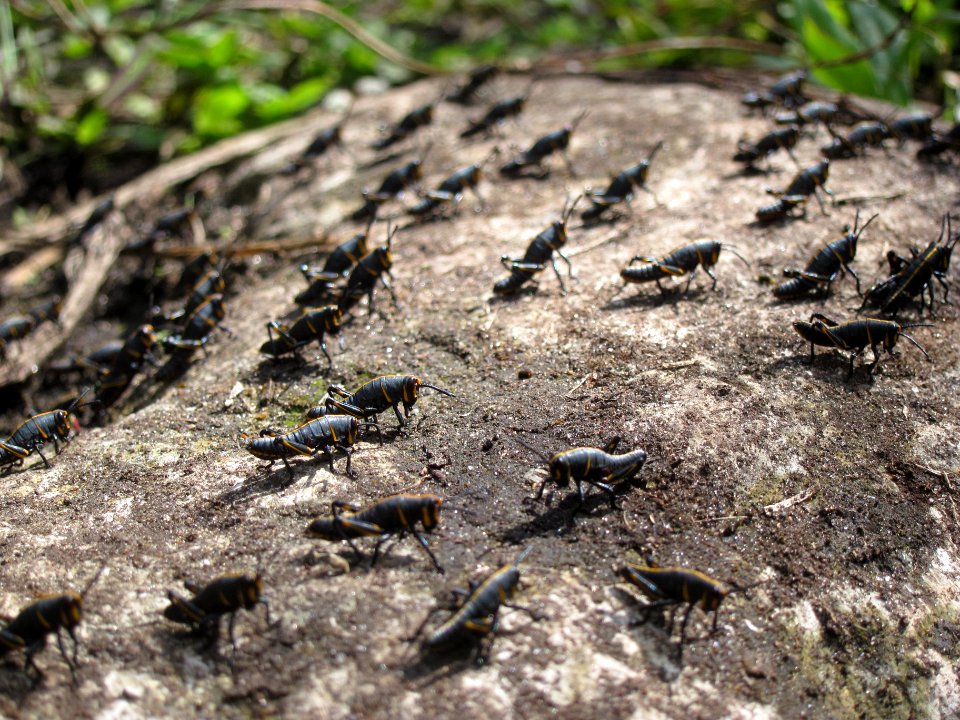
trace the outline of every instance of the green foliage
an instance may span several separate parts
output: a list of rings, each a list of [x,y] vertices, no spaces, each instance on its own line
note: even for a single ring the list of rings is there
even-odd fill
[[[394,83],[415,77],[409,70],[395,66],[322,15],[276,10],[227,10],[206,0],[87,0],[83,3],[22,0],[14,4],[0,0],[0,129],[9,157],[20,166],[79,149],[91,156],[128,149],[154,154],[156,160],[192,150],[240,131],[296,115],[320,101],[331,88],[350,85],[364,75],[378,75]],[[948,70],[957,48],[960,16],[951,0],[785,0],[775,4],[753,0],[523,0],[380,0],[363,3],[339,1],[329,3],[404,54],[446,70],[461,70],[487,61],[508,62],[582,50],[599,51],[676,37],[713,38],[720,36],[762,43],[779,51],[761,58],[733,49],[663,50],[634,54],[601,64],[601,68],[742,64],[754,60],[773,68],[813,67],[813,78],[826,86],[906,104],[920,92],[953,106],[956,101],[955,75]],[[905,30],[886,42],[906,10],[913,14]],[[856,53],[865,53],[858,63],[830,64]]]
[[[814,67],[821,63],[829,66],[814,71],[813,77],[821,83],[842,91],[878,97],[900,105],[908,104],[915,94],[915,84],[922,68],[941,71],[955,48],[957,31],[955,13],[951,0],[919,0],[899,3],[862,0],[793,0],[782,6],[781,13],[797,35],[790,52]],[[829,63],[859,53],[869,55],[859,62],[832,67]],[[913,12],[910,25],[891,39],[905,10]]]

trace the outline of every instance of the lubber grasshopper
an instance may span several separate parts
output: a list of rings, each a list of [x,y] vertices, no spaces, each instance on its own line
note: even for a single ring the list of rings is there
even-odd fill
[[[385,149],[407,138],[419,129],[432,123],[434,110],[436,102],[431,102],[408,112],[405,116],[394,125],[386,130],[386,135],[371,144],[371,148],[377,150]]]
[[[777,104],[789,109],[801,107],[807,100],[803,93],[803,85],[807,78],[807,71],[795,71],[780,77],[769,89],[759,92],[753,91],[745,93],[740,103],[751,110],[758,109],[765,111],[769,106]]]
[[[511,117],[517,116],[523,110],[533,88],[533,82],[531,82],[525,94],[500,101],[491,106],[481,118],[470,123],[468,127],[460,134],[460,138],[468,138],[483,133],[488,133]]]
[[[323,406],[315,407],[308,411],[308,417],[320,417],[328,413],[341,412],[366,421],[374,418],[391,407],[395,413],[401,429],[405,423],[405,418],[409,418],[410,411],[417,401],[421,388],[429,388],[435,390],[448,397],[456,397],[453,393],[433,385],[425,383],[416,375],[390,375],[376,378],[366,383],[352,393],[339,386],[331,385],[327,391],[328,398]],[[402,403],[404,411],[402,416],[399,408]]]
[[[944,133],[934,131],[931,135],[917,151],[915,156],[920,160],[932,160],[939,157],[948,151],[960,152],[960,123],[955,123],[951,129]]]
[[[567,450],[556,453],[548,459],[548,476],[541,484],[533,500],[539,502],[548,483],[552,482],[561,488],[569,487],[571,480],[576,484],[579,500],[578,509],[584,504],[586,495],[584,484],[591,485],[608,494],[612,508],[616,506],[616,493],[619,488],[630,485],[643,466],[647,458],[647,453],[640,449],[618,455],[614,455],[620,441],[620,437],[615,437],[602,448],[580,447]]]
[[[370,566],[376,566],[382,544],[391,536],[398,535],[398,541],[408,533],[414,536],[430,558],[439,574],[444,572],[429,546],[427,539],[416,527],[419,521],[424,531],[431,534],[439,523],[442,498],[435,495],[398,494],[380,500],[373,505],[361,511],[358,507],[341,501],[332,502],[332,518],[315,520],[307,529],[309,535],[332,541],[346,540],[358,556],[359,551],[352,541],[356,538],[371,537],[378,538]]]
[[[106,371],[114,361],[120,352],[124,344],[123,340],[113,340],[83,356],[76,353],[72,353],[48,365],[46,370],[58,374],[76,373],[87,374],[95,374]]]
[[[390,272],[393,262],[391,251],[392,240],[398,228],[391,231],[388,226],[388,233],[386,244],[377,248],[363,256],[351,272],[337,304],[342,312],[349,312],[361,299],[365,294],[368,298],[368,309],[371,314],[374,308],[373,296],[378,279],[390,293],[395,307],[397,306],[397,299],[393,289],[387,278],[392,276]]]
[[[916,112],[894,120],[889,125],[890,135],[896,138],[901,146],[908,139],[925,142],[931,139],[933,135],[933,130],[932,126],[933,118],[928,112]]]
[[[855,257],[859,238],[868,225],[876,218],[876,214],[870,217],[863,225],[859,227],[859,209],[855,217],[855,223],[851,231],[850,226],[845,226],[843,236],[827,244],[813,257],[804,269],[788,268],[784,270],[784,276],[792,279],[777,286],[774,290],[775,297],[782,299],[796,298],[806,295],[812,290],[822,289],[825,296],[829,296],[830,286],[837,276],[847,270],[855,280],[858,294],[861,294],[859,277],[849,265]]]
[[[303,347],[316,340],[328,361],[328,368],[332,367],[332,358],[327,349],[325,334],[337,334],[342,349],[343,343],[341,330],[342,310],[334,304],[323,307],[306,309],[291,327],[276,321],[267,323],[268,341],[261,346],[260,352],[276,358],[287,353],[296,353]]]
[[[869,346],[874,353],[874,361],[870,366],[870,372],[878,370],[880,357],[879,346],[891,354],[898,340],[902,336],[914,345],[930,360],[928,353],[917,341],[902,331],[908,328],[930,326],[926,324],[902,325],[894,321],[870,318],[839,323],[819,313],[813,313],[809,322],[799,321],[794,322],[793,327],[804,339],[811,343],[810,363],[814,361],[814,347],[817,345],[851,351],[848,379],[853,376],[854,359]]]
[[[667,291],[659,282],[663,278],[689,275],[685,290],[689,289],[697,267],[701,266],[713,281],[710,289],[716,289],[717,279],[711,269],[717,263],[721,249],[727,249],[749,267],[749,263],[731,246],[718,241],[702,240],[675,249],[662,258],[638,255],[631,258],[630,265],[638,261],[648,263],[640,268],[626,267],[619,273],[626,283],[639,283],[655,281],[661,292]]]
[[[377,215],[380,205],[392,199],[402,196],[407,187],[413,186],[419,190],[418,182],[422,179],[422,166],[428,152],[429,148],[421,158],[411,161],[392,171],[384,178],[376,191],[372,192],[363,191],[364,204],[352,213],[350,218],[355,221],[361,221],[366,220],[372,224]]]
[[[798,204],[798,198],[805,198],[812,194],[816,197],[823,214],[827,214],[826,210],[820,197],[818,189],[822,189],[826,193],[832,197],[833,193],[826,187],[830,163],[829,158],[824,160],[803,170],[794,177],[786,189],[782,191],[774,191],[768,188],[767,193],[793,204]]]
[[[803,93],[803,86],[808,76],[805,70],[791,72],[781,77],[767,90],[767,95],[775,101],[787,108],[794,108],[803,105],[807,100]]]
[[[367,238],[367,231],[356,234],[333,249],[327,258],[322,269],[318,271],[312,269],[303,264],[300,269],[308,281],[321,277],[332,281],[348,273],[368,251]]]
[[[150,353],[156,342],[153,325],[145,324],[139,327],[124,343],[110,364],[100,371],[97,385],[96,400],[102,408],[108,408],[117,402],[132,381],[144,361],[150,358]]]
[[[205,252],[192,259],[184,265],[180,276],[171,293],[174,296],[180,296],[195,287],[200,280],[210,271],[216,269],[221,260],[216,252]]]
[[[6,354],[6,347],[9,341],[20,339],[28,335],[44,322],[50,320],[54,321],[58,320],[62,307],[62,300],[58,295],[50,300],[28,311],[26,316],[10,318],[0,324],[0,360],[4,359]]]
[[[499,628],[498,618],[501,606],[526,612],[535,621],[542,617],[528,608],[511,603],[520,582],[519,566],[530,552],[531,546],[520,553],[515,562],[507,564],[490,574],[479,584],[471,583],[469,594],[456,590],[455,595],[465,595],[461,604],[455,608],[450,617],[424,639],[423,644],[424,649],[439,649],[460,647],[477,643],[477,660],[485,661],[489,647],[483,648],[483,641],[493,639]],[[433,615],[446,608],[438,607],[432,610],[411,639],[416,641]]]
[[[867,121],[858,124],[844,137],[832,133],[834,139],[830,144],[821,148],[822,155],[829,160],[854,158],[863,154],[866,147],[877,147],[887,150],[884,141],[893,136],[887,125],[880,121]]]
[[[245,449],[257,458],[266,460],[271,464],[277,460],[282,460],[292,476],[292,469],[287,459],[298,455],[313,457],[322,451],[328,459],[331,473],[334,471],[333,454],[336,449],[342,450],[347,455],[346,474],[351,477],[355,476],[351,469],[352,459],[352,447],[359,439],[360,430],[375,429],[382,445],[382,438],[379,426],[373,422],[360,423],[357,418],[347,415],[327,415],[320,417],[312,418],[289,431],[281,432],[272,428],[264,428],[256,439],[244,434],[240,436]]]
[[[578,196],[569,206],[565,203],[560,220],[552,223],[532,240],[522,259],[511,259],[507,256],[502,256],[501,261],[510,272],[510,276],[499,281],[494,285],[493,292],[499,295],[509,295],[515,293],[525,284],[545,268],[547,262],[549,261],[559,281],[562,293],[566,294],[566,288],[558,268],[554,253],[566,263],[568,268],[568,275],[572,278],[572,267],[569,259],[563,252],[562,248],[567,240],[567,223],[577,203],[582,196]]]
[[[768,157],[779,149],[784,149],[799,168],[799,163],[793,151],[800,137],[800,130],[795,125],[770,132],[755,143],[742,139],[738,142],[737,151],[733,157],[734,162],[744,163],[747,169],[752,169],[757,161]]]
[[[676,608],[680,605],[688,605],[682,621],[678,651],[678,663],[682,660],[683,649],[686,639],[686,627],[694,607],[699,607],[705,612],[714,612],[711,634],[716,632],[719,605],[732,592],[750,589],[719,581],[701,572],[680,567],[661,567],[649,559],[646,565],[628,563],[618,570],[618,575],[624,580],[637,588],[653,601],[642,606],[648,617],[651,610],[664,607],[672,607],[668,631],[672,633]]]
[[[0,466],[10,466],[5,469],[9,471],[13,465],[22,466],[25,459],[34,452],[38,453],[48,468],[50,463],[40,450],[46,442],[53,442],[56,455],[61,452],[60,442],[69,443],[71,430],[79,432],[79,423],[72,412],[79,407],[86,390],[65,409],[52,410],[34,415],[26,420],[5,440],[0,442]]]
[[[756,211],[755,216],[758,223],[765,224],[790,219],[797,219],[806,215],[805,202],[805,196],[784,196],[771,203],[761,207]]]
[[[663,142],[659,141],[653,148],[646,159],[624,170],[615,176],[605,191],[592,191],[587,193],[593,205],[581,214],[583,222],[588,222],[598,219],[608,208],[621,203],[627,203],[629,209],[629,204],[634,196],[633,187],[638,188],[650,193],[658,203],[656,196],[646,185],[650,165],[658,151],[663,147]]]
[[[341,119],[335,124],[318,132],[304,150],[300,156],[281,169],[281,174],[288,175],[293,174],[325,154],[331,147],[342,146],[342,129],[352,113],[353,107],[352,102]]]
[[[269,626],[269,603],[263,595],[263,583],[259,573],[253,576],[242,574],[221,576],[204,586],[188,581],[183,584],[194,595],[188,599],[172,591],[167,593],[170,603],[163,611],[164,616],[170,621],[192,626],[197,631],[207,635],[212,645],[219,635],[220,619],[223,615],[229,615],[228,633],[233,649],[236,650],[234,627],[237,612],[242,609],[252,610],[260,603],[266,608],[266,619]]]
[[[156,311],[153,321],[160,325],[177,321],[183,318],[188,318],[211,297],[218,294],[223,295],[226,289],[226,282],[219,269],[212,269],[202,275],[192,288],[182,308],[173,312]]]
[[[475,194],[482,205],[485,201],[476,189],[481,178],[483,166],[500,151],[496,148],[483,161],[460,169],[448,177],[434,191],[429,191],[421,201],[407,210],[409,214],[419,217],[435,215],[439,209],[452,204],[455,210],[461,201],[466,190],[469,189]]]
[[[467,104],[471,102],[480,88],[492,79],[499,73],[499,69],[495,65],[489,64],[480,66],[471,72],[465,82],[444,97],[446,101],[458,104]]]
[[[559,130],[547,134],[536,140],[533,145],[519,154],[500,168],[500,174],[507,177],[518,177],[526,168],[537,167],[541,172],[539,177],[543,178],[549,175],[549,171],[543,167],[543,161],[554,152],[559,152],[563,158],[572,177],[576,175],[574,168],[566,152],[573,132],[587,114],[585,109],[576,116],[570,124]]]
[[[300,270],[310,285],[295,297],[295,302],[302,306],[315,306],[329,300],[334,292],[334,282],[338,279],[352,270],[362,258],[368,254],[367,231],[356,234],[348,240],[339,245],[330,253],[321,270],[315,270],[306,264],[300,265]]]
[[[844,115],[850,116],[853,112],[847,104],[842,107],[835,103],[820,101],[812,101],[806,103],[794,110],[777,114],[774,119],[777,125],[795,125],[800,126],[824,124],[828,125]]]
[[[38,682],[44,675],[34,661],[34,655],[45,647],[47,635],[55,632],[60,653],[70,670],[72,679],[76,683],[77,654],[79,645],[75,632],[83,616],[83,600],[106,566],[102,566],[81,593],[69,592],[59,595],[45,596],[22,610],[4,627],[0,629],[0,657],[11,651],[22,649],[26,652],[24,672],[32,668],[36,674],[34,682]],[[72,657],[67,655],[62,633],[64,629],[74,642]]]
[[[163,339],[163,346],[172,353],[168,361],[157,373],[157,378],[164,382],[171,381],[184,372],[194,352],[198,349],[204,348],[212,332],[226,315],[226,308],[221,294],[216,294],[211,296],[188,317],[181,333]]]
[[[913,250],[913,258],[909,260],[902,258],[891,251],[888,255],[891,271],[890,277],[870,288],[865,295],[862,307],[870,304],[890,314],[895,314],[909,303],[913,297],[919,296],[921,315],[925,304],[925,292],[929,292],[931,316],[933,312],[935,295],[932,280],[936,279],[945,289],[943,303],[948,303],[949,286],[945,280],[953,250],[960,238],[960,234],[953,236],[950,217],[947,213],[942,220],[940,235],[937,240],[932,242],[921,252]],[[947,240],[943,242],[945,233]]]

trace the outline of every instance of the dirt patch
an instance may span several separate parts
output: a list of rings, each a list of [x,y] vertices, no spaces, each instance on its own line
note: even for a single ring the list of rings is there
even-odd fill
[[[849,279],[836,283],[831,298],[778,304],[760,278],[802,262],[854,220],[853,205],[765,229],[750,225],[766,186],[784,186],[796,169],[781,155],[768,176],[742,175],[729,159],[738,138],[766,133],[769,120],[743,117],[735,93],[691,84],[650,85],[554,78],[539,84],[520,122],[505,125],[505,139],[455,140],[471,112],[442,104],[433,128],[425,186],[511,142],[522,145],[590,108],[572,141],[573,179],[555,157],[549,179],[502,180],[492,171],[479,187],[485,205],[467,194],[456,219],[402,227],[394,245],[396,309],[380,287],[376,314],[357,308],[331,372],[311,348],[304,362],[263,360],[264,323],[293,313],[302,256],[254,255],[230,278],[228,333],[218,333],[180,382],[160,387],[148,374],[104,427],[87,428],[46,470],[41,464],[0,477],[1,612],[12,616],[38,593],[81,588],[104,563],[109,570],[86,598],[77,688],[53,645],[37,657],[47,677],[32,691],[14,652],[0,670],[0,711],[10,716],[183,717],[274,715],[329,717],[533,717],[946,717],[957,710],[960,619],[955,485],[960,468],[956,309],[941,305],[933,327],[913,330],[933,361],[904,343],[873,377],[860,367],[847,382],[845,357],[824,351],[813,363],[791,324],[816,312],[852,319],[860,302]],[[257,240],[325,229],[339,242],[355,230],[341,219],[392,165],[364,168],[377,125],[437,96],[441,85],[427,82],[358,103],[344,136],[357,155],[332,153],[310,175],[270,176],[311,138],[283,143],[232,170],[233,177],[263,176],[247,221]],[[387,443],[363,442],[353,461],[358,479],[309,460],[267,469],[237,445],[240,433],[293,424],[332,382],[350,387],[387,373],[411,373],[456,393],[456,400],[424,391],[406,434],[395,434],[392,414],[382,416]],[[863,212],[880,214],[861,239],[856,265],[866,283],[881,275],[887,250],[927,244],[960,189],[955,168],[920,166],[907,146],[832,165],[829,185],[839,197],[905,195],[897,200],[860,202]],[[616,221],[586,228],[572,221],[568,246],[576,276],[564,296],[548,267],[537,290],[506,300],[492,297],[502,255],[519,256],[533,237],[557,217],[566,199],[640,159],[662,138],[648,181],[661,203],[642,192]],[[529,545],[518,602],[546,616],[541,622],[507,611],[487,664],[477,668],[464,657],[420,657],[405,640],[449,590],[516,558]],[[414,490],[444,496],[443,526],[431,545],[447,572],[440,578],[413,540],[403,542],[372,572],[348,548],[306,538],[305,526],[338,499],[365,504],[385,494]],[[695,610],[682,665],[662,617],[638,627],[636,603],[610,568],[649,555],[730,581],[762,584],[723,603],[717,635]],[[651,456],[640,482],[613,510],[602,495],[591,495],[581,514],[570,491],[530,503],[544,463],[515,438],[546,453],[605,442],[614,435]],[[161,618],[167,590],[227,573],[261,570],[274,625],[260,613],[238,615],[236,653],[222,640],[217,654]],[[722,254],[715,292],[704,275],[664,296],[652,286],[621,287],[619,272],[635,254],[660,254],[699,238],[733,244],[752,266]],[[207,218],[211,233],[234,222],[239,213],[219,206]],[[803,165],[815,162],[823,131],[797,148]],[[814,495],[781,513],[761,509],[812,488]],[[498,97],[526,88],[523,77],[499,83]],[[91,349],[93,329],[70,339],[75,349]],[[119,322],[104,318],[100,335],[122,334]]]

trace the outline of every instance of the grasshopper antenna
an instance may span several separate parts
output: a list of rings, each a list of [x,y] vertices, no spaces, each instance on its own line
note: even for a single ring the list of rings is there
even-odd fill
[[[569,201],[569,194],[567,197],[561,215],[561,221],[563,225],[566,225],[569,219],[572,215],[576,206],[584,196],[584,193],[579,193],[571,204]]]
[[[576,129],[582,120],[589,115],[589,109],[584,109],[572,120],[569,126],[569,129],[571,133],[576,130]]]
[[[906,339],[919,349],[924,355],[928,361],[932,361],[926,350],[912,337],[901,330],[900,336]],[[932,326],[927,322],[926,324],[916,324],[901,326],[901,328],[924,327]]]
[[[858,240],[862,233],[871,222],[879,216],[879,213],[876,213],[869,218],[864,224],[858,228],[859,216],[859,208],[855,216],[854,233]]]
[[[656,155],[664,146],[664,140],[659,140],[654,146],[651,150],[646,159],[647,163],[652,163],[652,162]]]
[[[514,565],[518,565],[522,563],[534,548],[533,543],[522,550],[515,561]]]
[[[86,585],[80,594],[81,599],[85,599],[86,595],[99,579],[107,568],[107,564],[103,563],[91,579]]]
[[[431,384],[423,383],[421,381],[420,386],[422,388],[428,388],[433,389],[448,397],[457,397],[454,393]]]
[[[549,456],[538,449],[533,447],[517,437],[513,436],[512,439],[520,445],[526,449],[532,452],[544,460],[544,462],[549,462],[550,458]]]
[[[746,267],[751,267],[750,263],[738,252],[736,247],[730,244],[724,243],[723,245],[723,249],[728,250],[745,264]]]

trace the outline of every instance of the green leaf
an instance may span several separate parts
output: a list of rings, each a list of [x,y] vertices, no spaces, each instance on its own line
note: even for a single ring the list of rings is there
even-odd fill
[[[327,78],[314,78],[297,84],[286,93],[280,96],[269,99],[257,104],[254,108],[254,114],[261,120],[269,122],[294,115],[316,104],[328,91],[333,83]]]
[[[797,14],[801,21],[804,34],[804,43],[808,48],[807,37],[807,28],[811,26],[816,27],[821,35],[827,38],[834,44],[844,48],[840,55],[862,49],[861,44],[837,19],[823,0],[801,0],[797,3]]]
[[[804,20],[802,27],[802,38],[804,47],[813,62],[833,60],[843,57],[858,49],[840,41],[834,36],[824,31],[810,16]]]
[[[873,47],[879,45],[888,33],[893,29],[897,22],[885,9],[874,4],[869,4],[858,1],[849,2],[847,7],[851,17],[852,26],[855,28],[861,39],[864,47]]]
[[[81,59],[87,57],[91,51],[93,46],[92,42],[86,38],[76,35],[69,34],[65,37],[62,51],[65,57],[69,59]]]
[[[199,136],[216,137],[224,137],[241,131],[244,127],[238,118],[250,104],[249,97],[242,87],[236,84],[205,88],[198,92],[194,100],[193,121],[193,129]]]
[[[231,30],[223,33],[221,37],[211,44],[208,48],[205,54],[207,62],[211,67],[217,68],[222,67],[230,63],[236,55],[237,45],[237,37],[235,32]]]
[[[106,128],[108,123],[108,116],[105,110],[99,108],[95,108],[86,114],[78,123],[75,133],[75,139],[78,144],[82,146],[88,146],[94,143],[102,135]]]
[[[343,58],[346,64],[350,66],[354,71],[363,74],[373,74],[376,68],[379,58],[377,54],[365,45],[357,41],[350,43],[343,54]]]

